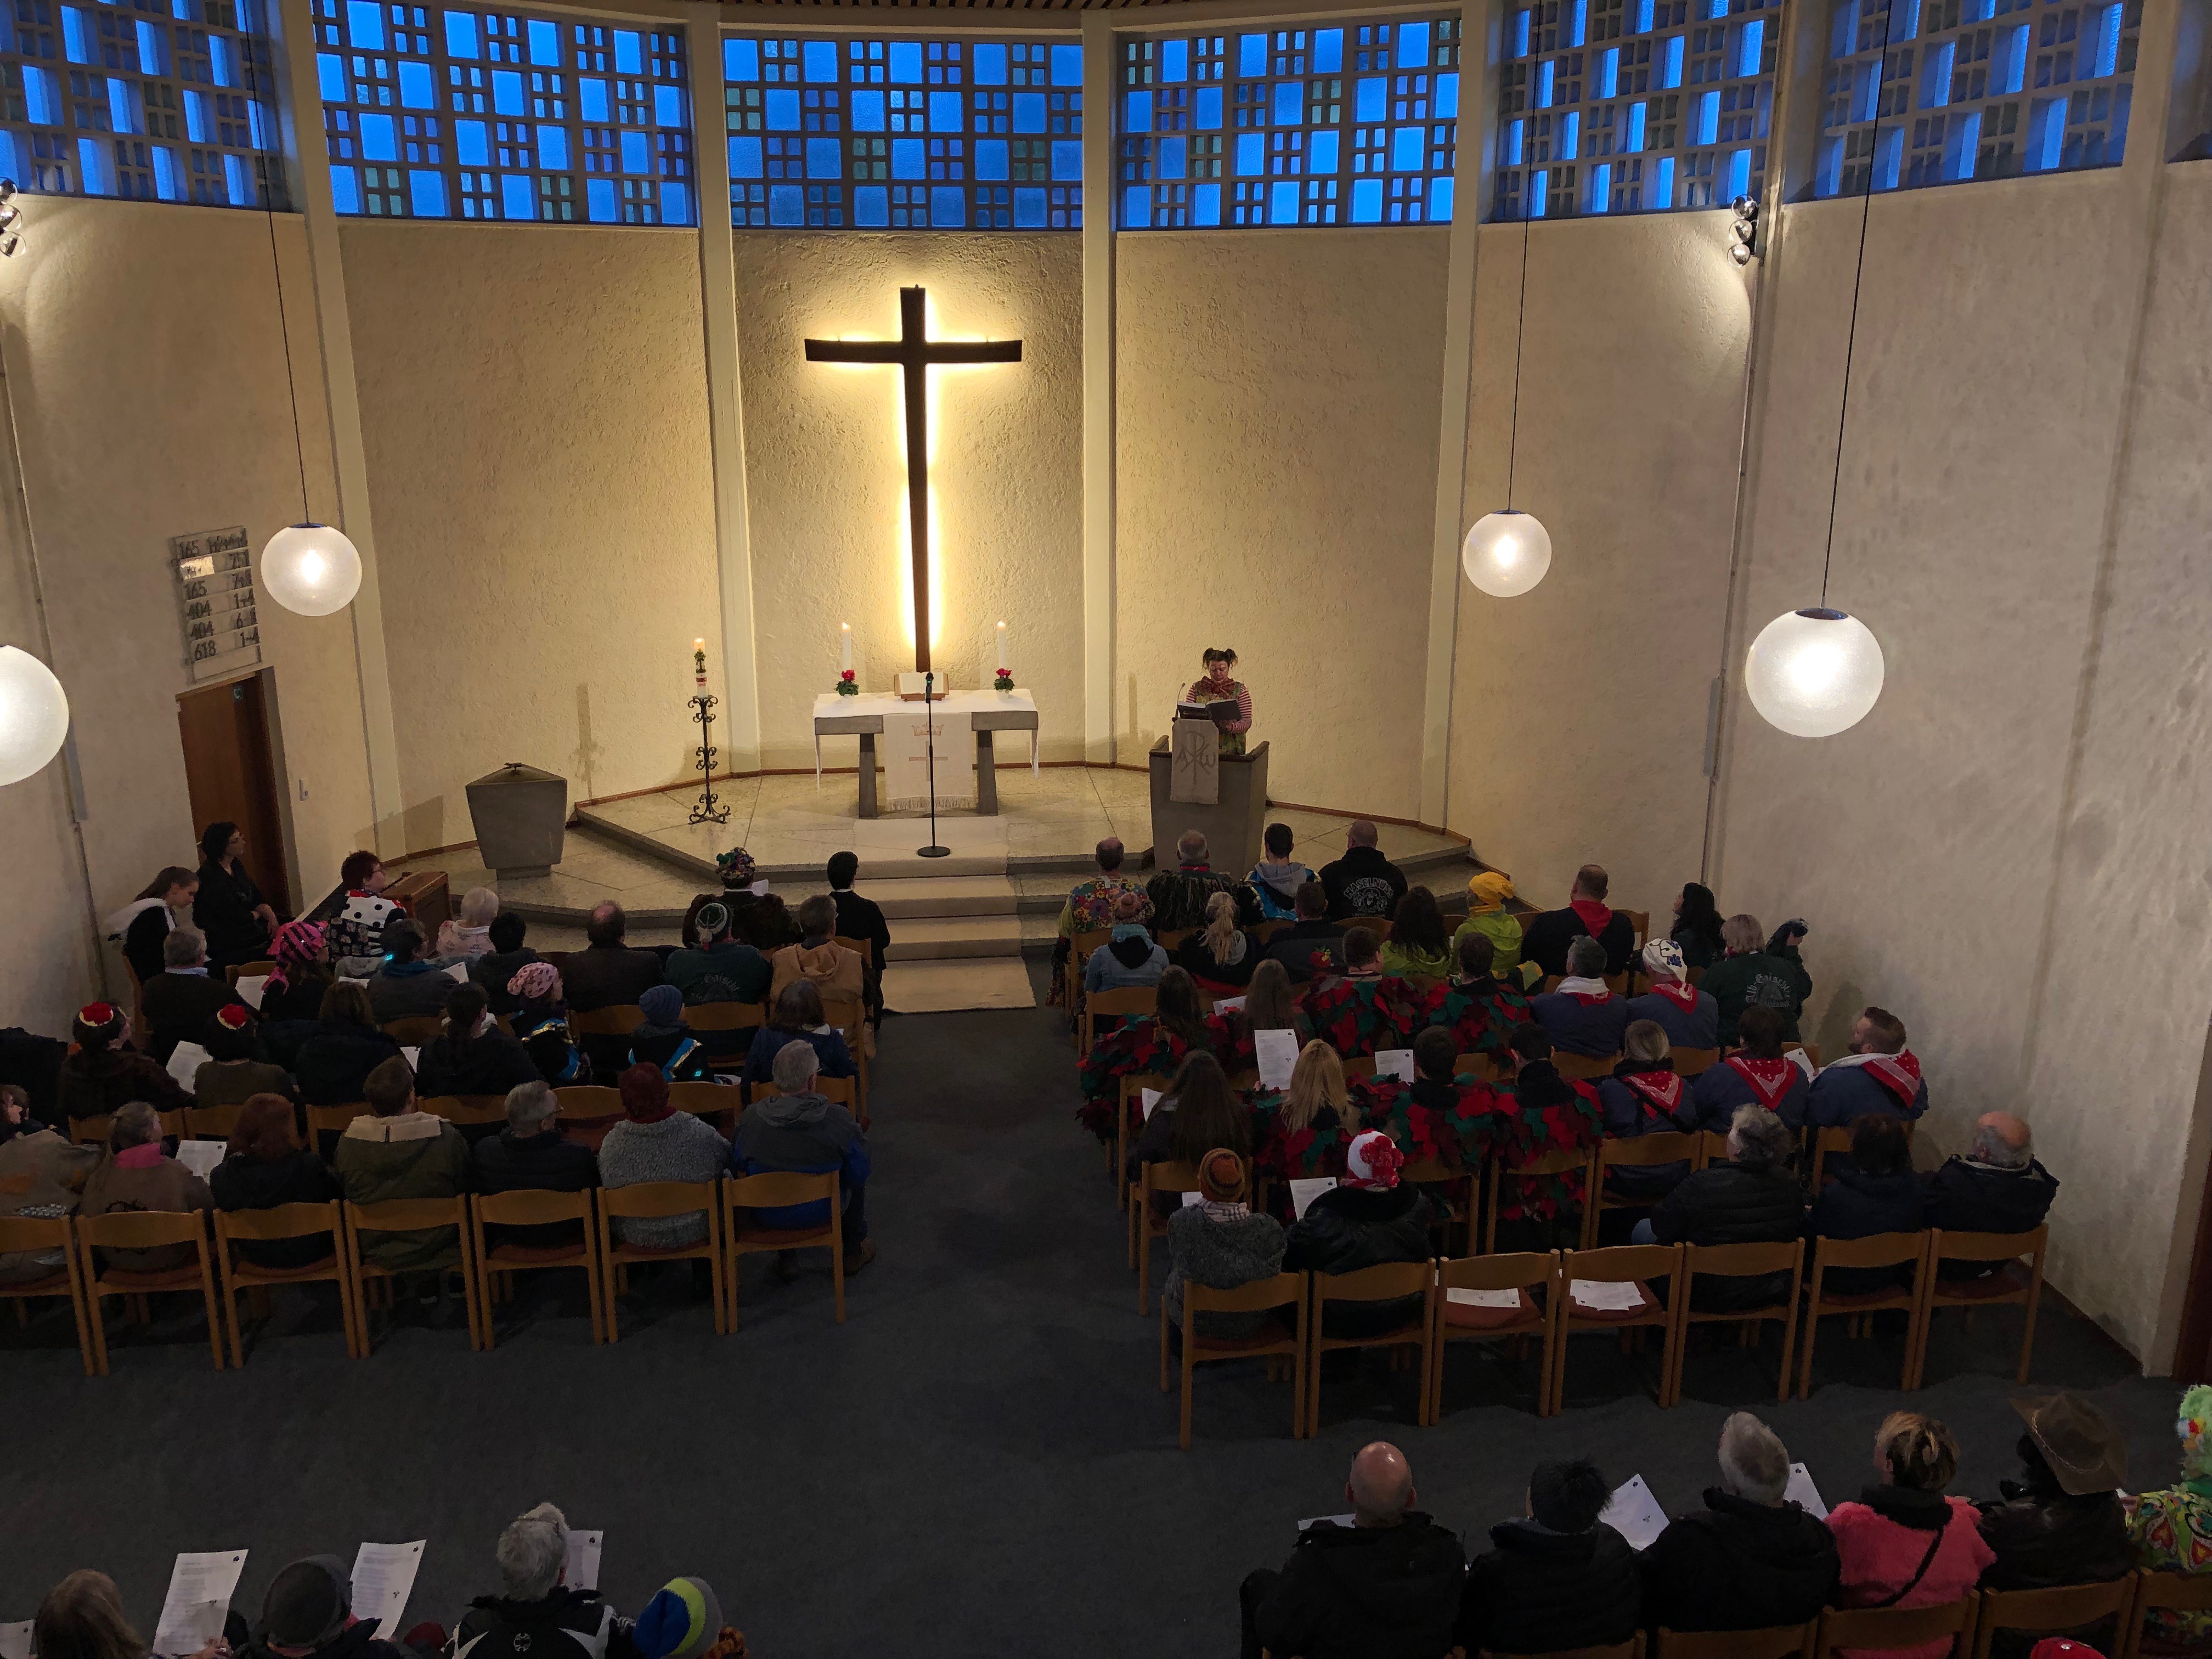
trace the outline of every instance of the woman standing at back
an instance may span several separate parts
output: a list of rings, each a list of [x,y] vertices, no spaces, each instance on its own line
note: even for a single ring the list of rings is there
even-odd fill
[[[1911,1412],[1894,1412],[1883,1420],[1874,1440],[1874,1462],[1879,1482],[1864,1489],[1858,1501],[1838,1504],[1827,1517],[1841,1557],[1838,1603],[1844,1607],[1918,1607],[1955,1601],[1972,1589],[1996,1557],[1979,1533],[1978,1510],[1971,1501],[1943,1493],[1957,1468],[1958,1445],[1943,1422]],[[1947,1638],[1884,1654],[1879,1659],[1942,1659],[1952,1645]],[[1863,1650],[1842,1650],[1843,1659],[1873,1659]]]

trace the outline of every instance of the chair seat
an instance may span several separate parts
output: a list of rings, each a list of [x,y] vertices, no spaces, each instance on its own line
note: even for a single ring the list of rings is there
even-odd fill
[[[1418,1320],[1392,1330],[1369,1336],[1348,1337],[1332,1337],[1323,1334],[1320,1339],[1320,1346],[1326,1347],[1367,1346],[1423,1342],[1427,1334],[1425,1319]],[[1340,1307],[1363,1305],[1355,1302],[1342,1302],[1333,1304]]]
[[[2030,1287],[2029,1275],[2014,1261],[1996,1273],[1978,1279],[1946,1280],[1938,1277],[1930,1286],[1931,1298],[1937,1303],[1990,1301],[2024,1295]]]
[[[589,1253],[583,1246],[534,1247],[514,1245],[502,1245],[488,1250],[485,1255],[486,1265],[495,1267],[524,1267],[545,1265],[582,1264]]]
[[[609,1259],[617,1262],[649,1259],[681,1258],[689,1255],[711,1254],[711,1241],[702,1240],[695,1243],[685,1245],[655,1246],[615,1243]]]
[[[1525,1288],[1516,1288],[1516,1305],[1511,1308],[1477,1306],[1446,1301],[1443,1305],[1443,1323],[1449,1328],[1492,1332],[1522,1326],[1534,1329],[1542,1317]]]
[[[1912,1304],[1913,1292],[1906,1288],[1851,1293],[1822,1292],[1817,1298],[1821,1313],[1909,1310]]]
[[[1203,1357],[1225,1357],[1254,1352],[1282,1347],[1294,1341],[1293,1333],[1279,1325],[1276,1328],[1241,1338],[1211,1338],[1201,1336],[1194,1339],[1193,1355]]]
[[[68,1296],[72,1292],[70,1277],[65,1270],[35,1280],[20,1281],[0,1280],[0,1297],[21,1297],[52,1295]]]
[[[810,1244],[826,1246],[831,1241],[828,1229],[755,1230],[740,1228],[733,1235],[738,1243],[776,1248],[790,1248]]]
[[[334,1255],[300,1267],[289,1268],[269,1268],[242,1261],[234,1261],[232,1268],[233,1282],[243,1285],[271,1285],[300,1280],[310,1280],[328,1276],[336,1269],[337,1261]]]
[[[198,1288],[202,1284],[199,1266],[193,1264],[173,1269],[146,1271],[107,1267],[101,1272],[97,1284],[105,1291],[139,1292],[163,1290]]]
[[[1632,1281],[1640,1298],[1639,1306],[1628,1310],[1601,1310],[1590,1308],[1573,1300],[1570,1293],[1565,1310],[1571,1320],[1580,1324],[1625,1324],[1647,1319],[1653,1314],[1663,1312],[1663,1308],[1647,1285],[1640,1281]]]

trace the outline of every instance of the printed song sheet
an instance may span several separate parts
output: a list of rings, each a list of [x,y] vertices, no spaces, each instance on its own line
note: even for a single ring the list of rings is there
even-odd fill
[[[1290,1085],[1297,1058],[1298,1043],[1295,1031],[1277,1029],[1256,1030],[1253,1033],[1256,1065],[1261,1086],[1273,1090],[1286,1090]]]
[[[404,1614],[421,1564],[425,1540],[390,1545],[361,1543],[351,1572],[352,1610],[356,1619],[376,1620],[376,1639],[392,1641]]]
[[[1598,1518],[1618,1531],[1635,1550],[1644,1550],[1654,1541],[1667,1525],[1667,1516],[1639,1474],[1615,1490]]]
[[[240,1576],[247,1552],[241,1550],[178,1554],[153,1642],[153,1652],[166,1656],[191,1655],[222,1633],[232,1596]]]

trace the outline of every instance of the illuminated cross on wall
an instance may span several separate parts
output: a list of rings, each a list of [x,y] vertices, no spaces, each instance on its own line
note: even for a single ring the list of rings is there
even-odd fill
[[[918,286],[900,289],[901,334],[896,341],[805,340],[805,358],[811,362],[897,365],[902,368],[915,612],[915,672],[930,670],[928,469],[927,374],[931,366],[1019,362],[1022,342],[930,342],[925,316],[926,289]]]

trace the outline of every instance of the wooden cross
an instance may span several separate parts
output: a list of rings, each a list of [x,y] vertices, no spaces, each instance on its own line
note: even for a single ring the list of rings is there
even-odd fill
[[[918,286],[900,289],[901,335],[896,341],[864,342],[805,339],[805,354],[808,362],[894,364],[902,368],[914,593],[916,672],[929,671],[928,471],[927,372],[933,365],[1019,362],[1022,342],[933,342],[926,337],[925,289]]]

